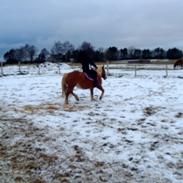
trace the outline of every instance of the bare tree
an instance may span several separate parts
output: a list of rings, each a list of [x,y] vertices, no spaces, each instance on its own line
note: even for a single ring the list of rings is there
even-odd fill
[[[15,59],[18,63],[19,73],[21,73],[21,63],[24,59],[26,55],[26,50],[23,48],[19,48],[21,49],[16,49],[15,52],[15,56],[14,54]]]
[[[113,60],[117,60],[118,58],[118,48],[116,47],[110,47],[106,50],[105,54],[105,58],[108,60],[112,61]]]
[[[30,61],[32,62],[34,59],[34,57],[36,53],[36,47],[33,45],[26,44],[24,47],[25,51],[26,50],[28,54],[27,56],[28,56]]]
[[[68,53],[70,53],[74,51],[74,46],[68,41],[63,42],[63,43],[59,41],[57,43],[56,41],[53,47],[52,46],[51,52],[52,56],[58,61],[58,60],[62,60],[62,61],[66,59],[67,60]]]

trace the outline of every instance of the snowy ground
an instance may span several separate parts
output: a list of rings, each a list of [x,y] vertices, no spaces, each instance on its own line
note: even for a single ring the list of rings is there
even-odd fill
[[[63,106],[64,100],[61,96],[60,83],[62,76],[52,72],[48,74],[37,75],[37,73],[33,73],[26,75],[0,77],[0,182],[5,183],[23,182],[42,183],[79,182],[103,182],[158,183],[182,183],[183,177],[183,70],[170,71],[166,79],[164,71],[144,70],[137,72],[137,77],[134,77],[134,72],[122,70],[110,70],[110,76],[103,83],[105,94],[102,101],[91,102],[88,90],[75,89],[81,100],[77,102],[71,97],[69,106]],[[63,67],[61,73],[72,69]],[[101,92],[95,89],[96,99]]]

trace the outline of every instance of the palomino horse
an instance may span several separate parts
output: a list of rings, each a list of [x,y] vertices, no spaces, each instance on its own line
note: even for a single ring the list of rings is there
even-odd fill
[[[77,86],[82,89],[90,89],[91,100],[94,100],[93,93],[93,91],[94,87],[98,88],[102,92],[99,99],[101,100],[104,94],[104,90],[102,86],[102,78],[105,79],[106,79],[106,73],[104,67],[105,66],[98,66],[97,73],[98,85],[96,86],[94,86],[94,83],[92,79],[87,77],[86,73],[78,71],[75,71],[67,73],[64,74],[62,80],[62,96],[66,95],[65,96],[65,104],[68,104],[68,100],[69,94],[72,94],[75,98],[78,102],[79,101],[79,97],[73,92],[75,86]]]
[[[183,68],[183,59],[178,59],[174,64],[174,69],[176,69],[178,67]]]

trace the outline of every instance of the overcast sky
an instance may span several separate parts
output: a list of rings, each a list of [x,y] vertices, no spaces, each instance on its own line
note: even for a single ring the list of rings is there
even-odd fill
[[[177,47],[183,49],[183,0],[0,0],[0,49],[5,50],[14,47],[20,47],[26,43],[33,44],[39,48],[51,48],[54,42],[59,40],[62,42],[67,40],[74,44],[76,47],[84,41],[91,42],[95,48],[112,46],[116,46],[119,48],[125,47],[148,48],[152,49],[158,47],[168,48],[171,47]]]

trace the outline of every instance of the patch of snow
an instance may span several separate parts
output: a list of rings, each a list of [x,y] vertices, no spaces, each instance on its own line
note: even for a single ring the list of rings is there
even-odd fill
[[[9,76],[0,78],[0,107],[4,113],[15,118],[25,118],[39,128],[47,131],[42,135],[48,137],[48,141],[35,143],[35,146],[44,148],[46,153],[55,154],[61,159],[63,150],[69,156],[74,155],[74,149],[80,148],[91,162],[104,162],[114,168],[119,166],[133,174],[132,178],[133,182],[168,182],[181,183],[183,178],[183,163],[182,159],[183,147],[182,145],[183,141],[183,97],[182,93],[183,89],[182,79],[178,78],[183,76],[182,70],[170,71],[168,77],[165,79],[163,71],[139,71],[136,78],[131,71],[117,70],[109,70],[113,74],[107,78],[103,83],[105,91],[104,97],[102,101],[91,102],[89,90],[74,89],[80,98],[80,102],[76,102],[72,96],[69,100],[70,104],[68,107],[64,106],[64,98],[61,97],[61,82],[62,76],[55,73],[50,74],[38,75]],[[62,63],[61,67],[62,73],[71,71],[73,69]],[[20,140],[25,140],[20,135],[11,143],[15,143]],[[94,89],[95,97],[97,98],[101,91]],[[106,171],[109,173],[116,174],[109,167]],[[120,181],[119,177],[113,175],[113,180]],[[50,70],[54,65],[50,65]]]

